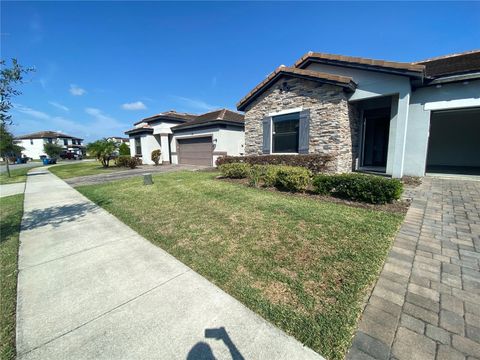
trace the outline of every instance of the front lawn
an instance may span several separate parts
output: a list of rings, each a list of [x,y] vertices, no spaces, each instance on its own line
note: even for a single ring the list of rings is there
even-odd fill
[[[115,171],[126,170],[125,168],[120,168],[115,166],[113,161],[110,162],[110,166],[107,168],[103,167],[100,162],[96,161],[84,161],[86,162],[69,163],[62,163],[49,167],[49,171],[62,179],[65,179],[82,176],[102,174],[113,172]]]
[[[0,330],[1,334],[0,339],[0,352],[2,360],[9,360],[15,358],[15,327],[16,305],[16,295],[18,264],[18,253],[20,225],[23,212],[23,194],[0,198],[0,273],[1,277],[0,288]]]
[[[395,234],[403,218],[402,214],[359,208],[276,192],[272,192],[214,179],[217,173],[195,172],[179,172],[154,176],[155,185],[143,186],[140,177],[98,185],[78,187],[79,191],[106,209],[148,239],[164,249],[255,311],[328,359],[341,359],[349,347],[362,307],[362,301],[377,277]]]
[[[29,167],[16,169],[12,169],[12,167],[11,166],[10,171],[11,176],[9,178],[7,172],[2,172],[0,175],[0,184],[9,184],[14,183],[25,182],[26,180],[28,171],[35,168],[36,167]],[[43,166],[40,162],[38,166]]]

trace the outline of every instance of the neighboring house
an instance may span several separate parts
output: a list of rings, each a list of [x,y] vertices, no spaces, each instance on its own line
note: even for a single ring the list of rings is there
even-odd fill
[[[44,143],[55,143],[62,146],[64,150],[80,154],[84,153],[85,148],[83,144],[83,139],[76,137],[53,131],[41,131],[16,137],[15,138],[15,143],[23,147],[22,154],[27,157],[35,159],[39,159],[41,155],[46,155],[44,151]]]
[[[280,153],[299,154],[326,153],[335,155],[334,168],[335,172],[374,171],[398,177],[406,175],[421,176],[430,171],[480,174],[480,50],[412,63],[404,63],[310,52],[303,56],[291,67],[280,66],[237,104],[237,109],[245,112],[245,151],[247,155]]]
[[[244,155],[244,115],[226,109],[222,109],[199,115],[169,111],[138,121],[133,129],[125,132],[129,137],[132,156],[141,157],[144,164],[154,164],[151,160],[151,152],[156,149],[161,149],[163,163],[184,164],[213,166],[217,158],[224,155]]]
[[[129,138],[117,137],[113,136],[111,137],[107,137],[106,140],[108,141],[117,143],[119,145],[123,143],[124,143],[128,146],[130,145],[129,140]]]

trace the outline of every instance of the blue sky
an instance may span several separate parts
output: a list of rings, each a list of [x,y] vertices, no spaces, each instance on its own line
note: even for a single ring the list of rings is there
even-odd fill
[[[446,54],[480,48],[480,2],[426,2],[422,3],[370,2],[276,2],[196,2],[192,3],[138,2],[3,2],[1,6],[1,54],[3,59],[16,58],[24,65],[37,68],[22,87],[23,94],[15,99],[13,133],[20,134],[42,130],[56,130],[83,137],[88,141],[107,136],[120,136],[137,120],[169,109],[197,113],[223,107],[233,109],[242,97],[279,65],[290,65],[309,50],[400,61],[413,61]]]

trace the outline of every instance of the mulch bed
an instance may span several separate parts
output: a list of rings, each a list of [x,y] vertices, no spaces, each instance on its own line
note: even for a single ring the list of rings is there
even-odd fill
[[[321,195],[314,193],[311,189],[303,193],[296,193],[280,190],[274,187],[266,187],[260,186],[259,189],[274,192],[279,192],[291,196],[314,199],[321,201],[330,202],[360,208],[397,213],[406,213],[410,205],[411,201],[410,199],[402,199],[392,203],[382,204],[373,204],[348,200],[325,195]],[[238,179],[224,178],[218,175],[217,179],[223,181],[249,186],[248,179]]]

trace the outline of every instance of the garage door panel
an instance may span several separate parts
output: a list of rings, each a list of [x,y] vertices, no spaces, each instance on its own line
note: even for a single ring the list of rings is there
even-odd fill
[[[480,129],[480,108],[471,108],[469,109],[457,109],[453,110],[432,112],[430,122],[429,140],[427,156],[427,172],[455,173],[476,174],[480,173],[480,143],[479,139]]]
[[[202,165],[211,166],[212,164],[212,155],[213,157],[212,148],[212,141],[211,137],[199,137],[201,138],[181,139],[178,140],[179,150],[179,163],[182,164]]]

